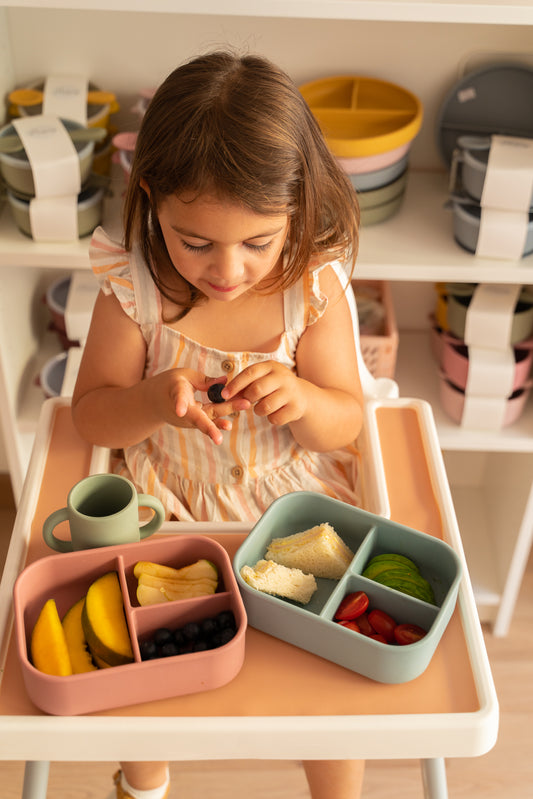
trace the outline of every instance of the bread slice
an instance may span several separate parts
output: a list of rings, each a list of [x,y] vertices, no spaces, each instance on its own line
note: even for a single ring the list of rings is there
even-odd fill
[[[323,523],[305,531],[284,537],[272,539],[264,557],[291,568],[297,568],[316,577],[338,579],[342,577],[354,556],[352,552],[338,535],[330,524]]]
[[[245,582],[254,588],[265,593],[293,600],[302,604],[307,604],[318,587],[312,574],[304,574],[300,569],[288,568],[269,560],[262,559],[252,567],[246,565],[241,568],[240,573]]]

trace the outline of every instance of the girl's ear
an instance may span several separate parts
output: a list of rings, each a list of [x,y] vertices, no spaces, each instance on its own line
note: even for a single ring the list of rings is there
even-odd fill
[[[141,177],[140,182],[140,184],[141,188],[145,191],[149,198],[150,198],[150,189],[145,179]]]

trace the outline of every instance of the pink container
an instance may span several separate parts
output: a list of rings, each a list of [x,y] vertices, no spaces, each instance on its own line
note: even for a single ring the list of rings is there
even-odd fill
[[[445,375],[441,375],[440,384],[440,395],[443,408],[454,422],[461,424],[464,409],[465,399],[465,392],[451,383]],[[530,392],[530,387],[520,389],[514,392],[508,399],[503,425],[508,426],[514,423],[519,418],[523,411]]]
[[[452,339],[445,335],[442,341],[441,366],[445,374],[455,386],[461,389],[466,389],[469,367],[468,347],[462,342]],[[514,379],[512,387],[513,392],[523,387],[529,376],[533,359],[533,349],[514,347],[515,364]]]
[[[370,156],[350,157],[344,157],[338,156],[337,160],[342,169],[348,174],[361,174],[383,169],[395,163],[400,160],[409,152],[412,142],[408,142],[397,148]]]
[[[137,543],[48,556],[30,564],[19,576],[14,587],[14,604],[17,647],[27,693],[36,706],[49,713],[57,715],[75,715],[213,689],[231,681],[240,671],[244,658],[247,617],[228,554],[219,543],[205,536],[181,535],[156,538]],[[113,570],[118,573],[123,595],[124,607],[134,654],[134,663],[64,677],[49,675],[39,671],[32,665],[28,656],[31,633],[43,605],[50,598],[55,599],[60,617],[85,594],[90,584],[101,575]],[[213,595],[140,607],[136,599],[136,580],[132,569],[138,560],[147,560],[177,568],[194,562],[205,557],[217,566],[219,573],[219,590]],[[212,618],[225,609],[233,612],[237,628],[235,636],[227,643],[215,649],[142,661],[138,642],[163,627],[175,629],[189,622]]]

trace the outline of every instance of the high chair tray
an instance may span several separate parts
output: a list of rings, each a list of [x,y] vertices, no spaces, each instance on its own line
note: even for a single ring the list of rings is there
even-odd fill
[[[129,545],[114,546],[49,556],[36,561],[23,570],[15,583],[14,602],[17,646],[27,693],[38,708],[55,715],[75,715],[212,689],[231,681],[241,669],[244,658],[246,615],[226,550],[217,542],[207,537],[190,535],[157,539]],[[51,598],[55,600],[60,618],[80,599],[84,597],[91,583],[108,572],[116,572],[121,586],[125,613],[135,662],[67,676],[55,676],[38,671],[32,664],[29,655],[29,643],[36,620],[45,602]],[[136,598],[137,580],[133,573],[134,564],[141,560],[181,568],[201,558],[209,560],[217,567],[219,578],[217,593],[191,599],[184,599],[141,607]],[[199,623],[206,619],[215,619],[222,611],[233,611],[236,628],[235,635],[229,642],[211,649],[141,661],[140,643],[161,628],[176,630],[191,622]]]
[[[406,527],[329,497],[309,492],[297,492],[280,497],[268,508],[239,549],[234,560],[234,568],[247,611],[250,625],[375,680],[386,683],[402,683],[418,677],[427,667],[454,609],[462,571],[461,562],[452,548],[442,540]],[[307,530],[324,522],[329,523],[355,556],[339,581],[317,577],[318,586],[309,603],[305,605],[264,593],[250,586],[240,573],[243,566],[253,566],[263,557],[271,540]],[[382,610],[399,624],[414,624],[427,632],[422,639],[408,645],[385,643],[341,625],[333,618],[344,596],[362,590],[369,599],[368,610]],[[405,556],[414,562],[433,589],[435,604],[406,594],[363,576],[364,568],[374,556],[392,553]]]
[[[75,716],[57,716],[42,711],[27,694],[17,643],[16,627],[11,623],[14,581],[25,567],[51,556],[42,536],[42,523],[55,508],[64,506],[70,486],[90,473],[93,451],[74,430],[68,398],[56,398],[44,404],[0,588],[0,757],[6,760],[73,761],[249,759],[313,759],[318,751],[324,759],[469,757],[484,754],[495,744],[498,730],[498,704],[467,571],[464,567],[455,610],[425,672],[415,679],[401,684],[383,684],[247,625],[244,665],[232,680],[219,687],[152,701],[138,701],[134,704]],[[461,558],[462,549],[430,407],[420,401],[401,399],[367,403],[366,429],[372,442],[373,458],[382,458],[392,520],[422,531],[448,542]],[[167,522],[155,536],[142,542],[143,552],[157,540],[176,541],[188,535],[200,535],[224,546],[231,563],[250,530],[249,524]],[[58,565],[69,555],[54,555]]]

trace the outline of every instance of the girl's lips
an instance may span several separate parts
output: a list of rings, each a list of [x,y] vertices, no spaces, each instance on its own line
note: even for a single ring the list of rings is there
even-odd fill
[[[236,290],[238,288],[237,284],[236,286],[225,287],[216,285],[209,282],[208,285],[214,290],[223,293],[230,293]]]

